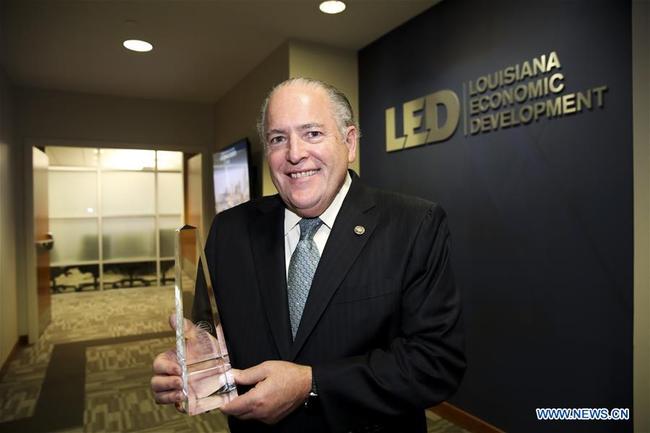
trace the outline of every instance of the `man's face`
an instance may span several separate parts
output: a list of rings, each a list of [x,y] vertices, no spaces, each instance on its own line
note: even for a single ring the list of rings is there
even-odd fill
[[[325,91],[317,86],[295,83],[277,89],[271,96],[268,106],[266,118],[266,138],[267,158],[274,184],[287,207],[302,217],[316,217],[323,213],[331,203],[342,185],[346,175],[348,163],[354,161],[356,154],[357,129],[353,126],[348,127],[342,137],[332,110],[332,105]]]

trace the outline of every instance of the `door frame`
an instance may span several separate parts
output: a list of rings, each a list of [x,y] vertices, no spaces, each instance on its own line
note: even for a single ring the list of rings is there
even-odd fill
[[[34,230],[34,221],[33,160],[33,149],[35,145],[29,141],[26,141],[23,152],[22,164],[24,173],[22,187],[23,204],[19,220],[24,223],[16,226],[22,228],[17,230],[17,237],[22,239],[18,242],[19,248],[18,255],[23,258],[17,262],[18,271],[17,282],[18,288],[22,287],[26,290],[18,290],[18,299],[19,311],[21,310],[26,314],[19,314],[19,335],[27,335],[28,343],[33,344],[37,342],[39,337],[39,319],[38,306],[36,254]],[[20,320],[21,315],[26,320]]]

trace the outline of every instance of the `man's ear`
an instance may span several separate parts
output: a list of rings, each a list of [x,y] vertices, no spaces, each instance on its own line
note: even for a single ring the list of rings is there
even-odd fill
[[[354,126],[348,126],[346,129],[346,134],[344,138],[344,142],[348,148],[348,161],[349,163],[353,162],[356,158],[356,152],[358,140],[358,129]]]

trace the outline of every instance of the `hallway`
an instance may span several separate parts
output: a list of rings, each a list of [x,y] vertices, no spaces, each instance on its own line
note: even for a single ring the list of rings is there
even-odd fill
[[[147,287],[143,288],[59,294],[52,297],[52,321],[36,345],[20,347],[0,381],[0,431],[50,432],[54,431],[77,432],[115,432],[119,431],[142,432],[215,432],[226,431],[224,418],[218,412],[194,418],[179,414],[171,407],[155,405],[149,387],[152,359],[156,354],[173,346],[174,340],[167,324],[167,317],[173,308],[173,287]]]
[[[130,289],[64,293],[52,296],[52,321],[36,344],[32,346],[20,346],[0,379],[0,432],[57,432],[64,433],[135,432],[176,433],[187,432],[228,432],[225,419],[218,411],[193,417],[178,414],[173,407],[155,405],[149,386],[152,361],[156,354],[173,347],[174,339],[167,325],[167,318],[173,309],[173,287],[141,287]],[[428,431],[432,433],[467,433],[461,429],[427,411]]]

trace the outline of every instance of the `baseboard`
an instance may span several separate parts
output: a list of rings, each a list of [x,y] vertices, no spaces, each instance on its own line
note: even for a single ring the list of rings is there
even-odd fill
[[[505,433],[504,431],[468,413],[457,407],[446,402],[440,404],[429,409],[430,411],[452,423],[472,433]]]
[[[8,356],[0,368],[0,379],[3,378],[8,368],[9,364],[14,357],[16,352],[20,346],[24,346],[28,344],[28,340],[27,336],[22,335],[24,336],[20,336],[14,345]]]

